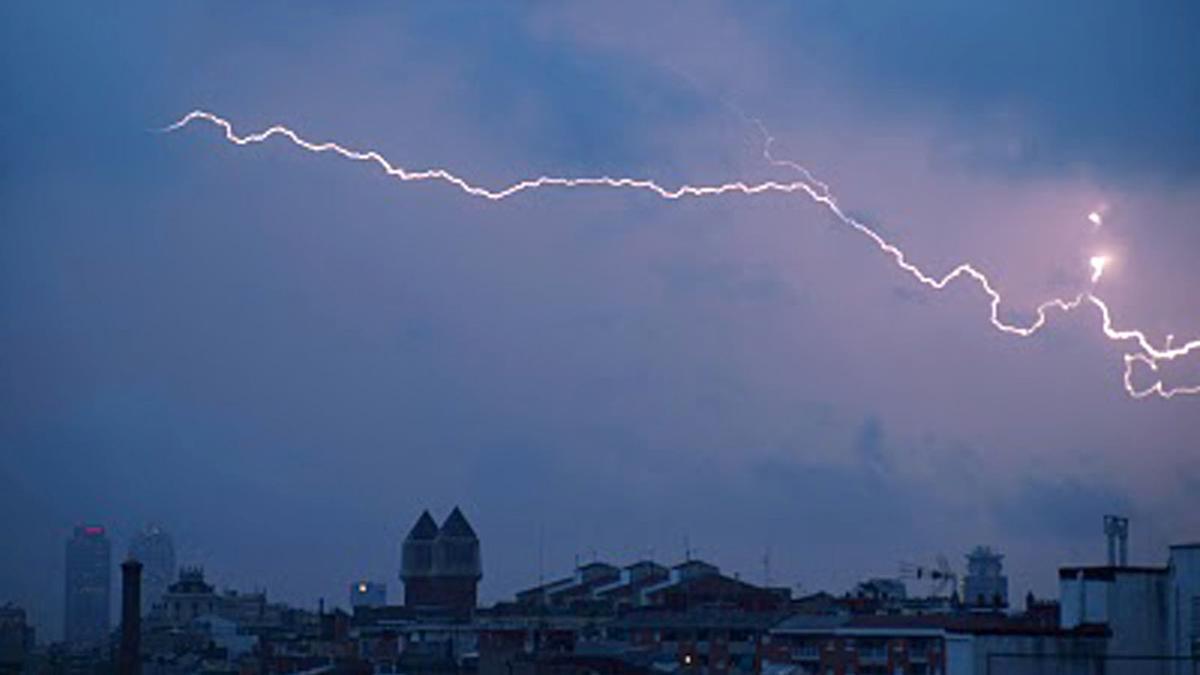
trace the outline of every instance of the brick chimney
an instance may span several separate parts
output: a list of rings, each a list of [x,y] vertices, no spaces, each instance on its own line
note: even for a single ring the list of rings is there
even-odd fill
[[[141,635],[140,615],[141,609],[140,597],[142,564],[133,558],[121,563],[122,577],[122,610],[120,643],[117,668],[118,675],[141,675],[140,639]]]

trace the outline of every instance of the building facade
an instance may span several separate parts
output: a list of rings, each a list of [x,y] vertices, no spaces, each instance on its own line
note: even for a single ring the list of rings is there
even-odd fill
[[[27,661],[35,648],[35,632],[33,627],[29,624],[24,610],[10,603],[0,605],[0,673],[16,673],[25,672]]]
[[[111,544],[103,527],[92,525],[82,525],[75,528],[73,535],[66,546],[65,610],[64,619],[64,640],[72,646],[81,647],[101,645],[107,641],[111,627],[110,609],[111,595]]]
[[[205,580],[203,568],[185,566],[180,570],[178,580],[169,586],[152,614],[154,624],[178,627],[184,626],[199,617],[217,614],[220,601],[214,587]]]
[[[1171,675],[1189,675],[1200,669],[1200,543],[1171,546],[1169,555],[1166,604],[1167,608],[1167,652],[1171,659]]]
[[[772,639],[768,653],[772,664],[794,666],[794,675],[1094,675],[1104,672],[1108,632],[1101,627],[1088,626],[1068,630],[1040,625],[1024,617],[968,613],[914,616],[894,615],[797,615],[779,624],[770,631]]]

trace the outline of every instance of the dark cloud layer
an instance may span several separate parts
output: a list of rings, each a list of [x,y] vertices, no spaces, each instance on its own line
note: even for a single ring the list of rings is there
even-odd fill
[[[891,109],[912,107],[945,111],[944,122],[961,134],[977,138],[978,159],[996,167],[1022,171],[1061,171],[1088,167],[1115,178],[1144,173],[1182,179],[1200,172],[1200,133],[1190,121],[1200,117],[1200,46],[1193,37],[1200,28],[1200,10],[1191,2],[1140,3],[1084,2],[1012,2],[977,5],[953,2],[871,5],[820,2],[797,5],[776,28],[813,39],[825,48],[830,58],[863,84],[864,97]],[[1013,144],[989,144],[988,136],[1016,136]],[[804,41],[796,40],[788,49],[805,50]]]

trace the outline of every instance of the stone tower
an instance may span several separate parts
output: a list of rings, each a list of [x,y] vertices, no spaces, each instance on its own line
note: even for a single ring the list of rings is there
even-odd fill
[[[479,538],[459,508],[455,507],[439,529],[427,510],[423,512],[403,542],[401,578],[405,587],[405,606],[434,613],[446,613],[456,615],[468,615],[475,609],[477,602],[477,585],[482,576]]]
[[[423,607],[432,605],[436,599],[433,568],[434,550],[434,542],[438,535],[438,528],[429,512],[425,509],[409,532],[402,545],[402,563],[400,576],[405,588],[404,601],[405,607]]]
[[[482,576],[479,539],[459,508],[455,507],[443,523],[433,544],[433,558],[435,575],[438,580],[443,605],[457,610],[474,609],[477,603],[477,585]]]

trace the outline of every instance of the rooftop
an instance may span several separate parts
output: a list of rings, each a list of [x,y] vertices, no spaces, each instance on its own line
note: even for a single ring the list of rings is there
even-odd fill
[[[656,611],[637,611],[631,612],[613,621],[609,626],[617,628],[744,628],[765,630],[779,623],[783,615],[768,612],[756,613],[737,611],[703,610],[686,612]]]
[[[477,535],[459,508],[456,506],[443,523],[437,536],[445,538],[477,539]]]
[[[1059,579],[1074,579],[1082,573],[1085,580],[1101,580],[1110,581],[1114,580],[1117,574],[1128,575],[1164,575],[1168,573],[1168,567],[1136,566],[1120,566],[1105,565],[1101,566],[1076,566],[1060,567],[1059,572]]]
[[[1089,625],[1069,630],[1037,623],[1028,619],[995,614],[929,614],[919,615],[796,615],[780,623],[773,631],[780,633],[802,633],[851,632],[868,631],[874,633],[893,631],[940,631],[964,634],[1059,635],[1107,635],[1107,627]]]
[[[439,530],[428,510],[424,510],[406,537],[406,541],[430,541],[437,537]]]

